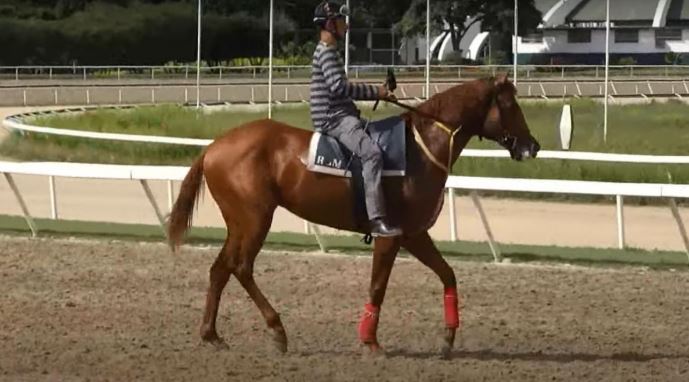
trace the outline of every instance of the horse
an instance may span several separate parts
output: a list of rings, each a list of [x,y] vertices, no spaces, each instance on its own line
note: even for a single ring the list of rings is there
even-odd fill
[[[218,346],[227,346],[216,330],[216,320],[222,292],[231,275],[235,276],[261,312],[279,352],[287,352],[287,335],[279,315],[255,282],[253,275],[254,262],[271,226],[274,211],[279,205],[309,222],[342,230],[366,234],[368,229],[354,218],[354,189],[349,179],[308,171],[301,158],[308,150],[312,132],[269,119],[251,121],[234,128],[215,139],[196,159],[184,179],[168,220],[167,235],[173,252],[181,245],[185,234],[192,224],[193,210],[204,180],[223,217],[227,230],[227,237],[209,272],[209,283],[200,333],[202,340]],[[439,215],[444,199],[444,186],[453,164],[473,136],[494,141],[508,150],[513,160],[535,158],[540,148],[538,141],[532,136],[516,98],[516,89],[505,74],[455,85],[402,114],[407,138],[407,171],[404,177],[383,178],[384,193],[390,220],[403,228],[402,237],[374,237],[369,295],[358,329],[360,345],[374,353],[383,351],[377,338],[378,318],[393,265],[399,250],[403,248],[434,272],[442,282],[445,326],[442,354],[451,353],[461,320],[456,278],[453,270],[443,258],[427,232]]]

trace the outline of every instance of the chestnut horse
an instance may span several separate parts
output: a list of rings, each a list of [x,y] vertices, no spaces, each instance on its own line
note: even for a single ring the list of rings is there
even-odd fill
[[[168,222],[168,237],[173,249],[180,245],[184,234],[191,224],[194,206],[204,178],[211,194],[221,211],[228,233],[222,249],[210,269],[210,283],[200,332],[203,340],[220,345],[224,344],[216,330],[216,320],[221,294],[231,275],[235,275],[254,302],[273,331],[277,348],[286,352],[288,339],[278,314],[258,287],[253,276],[254,261],[262,246],[270,227],[275,209],[280,206],[313,223],[353,232],[368,233],[367,228],[355,222],[353,190],[349,179],[308,171],[301,159],[308,150],[311,132],[271,120],[257,120],[233,129],[215,140],[192,165],[182,184]],[[427,231],[435,223],[444,199],[444,187],[450,168],[473,135],[493,140],[507,149],[515,160],[536,156],[540,146],[531,135],[516,99],[516,89],[505,75],[494,78],[477,80],[456,86],[434,96],[419,106],[417,111],[400,114],[406,123],[407,145],[407,171],[404,177],[383,178],[384,192],[390,220],[403,228],[403,237],[376,238],[373,245],[372,269],[369,296],[358,330],[360,341],[372,351],[380,350],[376,335],[379,314],[394,261],[400,248],[405,248],[438,276],[443,284],[446,328],[443,353],[448,354],[453,345],[456,331],[461,322],[458,307],[457,283],[453,270],[441,256]]]

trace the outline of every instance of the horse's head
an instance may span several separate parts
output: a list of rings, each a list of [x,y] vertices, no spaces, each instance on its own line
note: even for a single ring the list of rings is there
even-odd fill
[[[488,111],[484,123],[476,134],[480,137],[495,141],[508,150],[513,160],[519,161],[525,158],[535,158],[540,149],[540,145],[530,132],[521,109],[516,100],[516,88],[509,80],[506,75],[500,75],[493,80],[493,90]]]

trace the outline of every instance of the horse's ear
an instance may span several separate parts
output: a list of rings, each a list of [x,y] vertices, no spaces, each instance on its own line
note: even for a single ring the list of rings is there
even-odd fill
[[[495,81],[494,83],[495,87],[500,87],[508,83],[509,81],[508,73],[504,73],[496,76]]]

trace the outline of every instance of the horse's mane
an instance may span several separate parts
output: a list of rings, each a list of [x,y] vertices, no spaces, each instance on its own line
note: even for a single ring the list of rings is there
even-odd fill
[[[458,84],[442,92],[436,93],[427,100],[421,103],[416,108],[428,114],[436,116],[442,120],[442,110],[452,103],[456,103],[460,99],[467,97],[467,91],[477,95],[476,92],[480,90],[482,92],[492,92],[495,88],[495,77],[488,77]],[[415,113],[411,112],[403,113],[410,120]],[[423,116],[417,115],[415,116],[423,119]],[[510,82],[511,86],[516,90]]]

